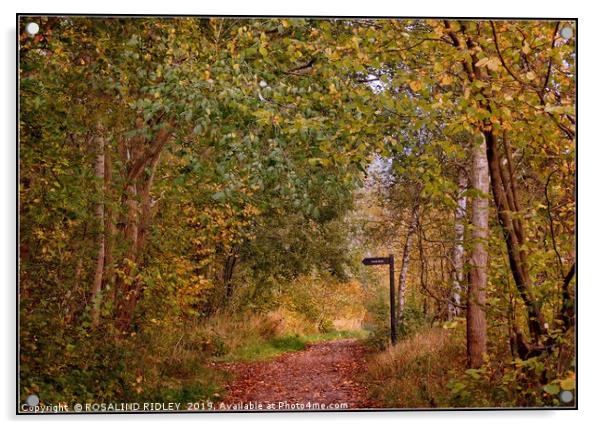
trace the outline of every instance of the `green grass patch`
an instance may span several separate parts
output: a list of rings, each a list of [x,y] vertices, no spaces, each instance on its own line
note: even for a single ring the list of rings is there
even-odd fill
[[[369,335],[368,331],[362,330],[354,331],[333,331],[308,335],[289,335],[276,337],[266,341],[258,341],[234,350],[222,357],[216,358],[216,360],[229,362],[238,361],[253,361],[270,359],[284,353],[302,350],[309,344],[326,341],[349,338],[354,338],[365,339]]]
[[[291,336],[277,337],[271,340],[269,343],[270,346],[279,351],[296,351],[305,348],[306,342],[304,338],[300,336]]]
[[[267,341],[261,341],[255,342],[232,351],[218,360],[229,361],[252,361],[270,359],[283,353],[302,350],[306,346],[307,342],[303,337],[295,335],[276,337]]]
[[[302,337],[309,343],[337,340],[338,339],[349,339],[354,338],[361,339],[365,339],[369,337],[370,333],[369,331],[362,329],[358,330],[353,330],[331,331],[310,335]]]

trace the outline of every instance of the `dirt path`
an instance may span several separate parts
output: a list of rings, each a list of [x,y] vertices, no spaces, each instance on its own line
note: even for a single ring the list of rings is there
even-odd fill
[[[223,401],[224,407],[245,407],[250,403],[264,410],[308,409],[308,405],[314,409],[336,409],[369,408],[372,404],[367,400],[366,389],[358,380],[358,376],[365,370],[365,350],[358,340],[352,339],[339,340],[312,344],[302,351],[286,353],[268,361],[228,364],[223,367],[236,376],[228,387],[228,394]]]

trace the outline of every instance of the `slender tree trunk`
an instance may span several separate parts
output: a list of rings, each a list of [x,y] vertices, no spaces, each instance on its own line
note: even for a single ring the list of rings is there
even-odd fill
[[[451,320],[459,315],[460,311],[461,295],[463,291],[464,269],[464,221],[466,214],[466,207],[467,199],[465,193],[467,186],[467,179],[464,173],[460,171],[459,184],[459,196],[457,202],[457,207],[455,213],[455,223],[454,228],[455,238],[452,256],[453,271],[452,276],[452,286],[450,300],[448,304],[448,320]]]
[[[410,261],[410,255],[412,250],[414,237],[418,221],[418,213],[419,205],[418,198],[412,208],[410,221],[403,250],[401,267],[399,276],[398,287],[398,320],[401,321],[405,307],[405,294],[407,286],[407,280]]]
[[[566,330],[570,327],[574,325],[574,301],[571,297],[569,290],[570,284],[575,274],[575,263],[573,263],[569,271],[566,275],[563,281],[562,290],[562,301],[561,314],[555,318],[563,321],[563,329]]]
[[[233,293],[233,285],[232,280],[234,269],[237,259],[236,255],[230,254],[226,259],[224,269],[224,275],[223,273],[225,289],[226,300],[230,300]]]
[[[468,285],[467,304],[467,365],[471,368],[480,367],[483,363],[483,357],[487,350],[487,336],[485,311],[486,297],[488,252],[486,247],[489,233],[488,221],[489,213],[489,205],[488,201],[489,185],[488,169],[485,140],[473,146],[472,173],[472,187],[479,193],[472,201],[472,247],[470,281]]]
[[[150,174],[140,192],[140,215],[138,233],[136,244],[136,256],[141,254],[146,243],[152,217],[152,205],[153,205],[150,191],[154,183],[154,181],[156,170],[160,161],[160,153],[158,153],[151,161],[149,166]]]
[[[115,303],[115,276],[113,262],[113,252],[115,232],[115,217],[112,202],[114,201],[112,189],[112,161],[110,147],[109,145],[105,145],[105,195],[105,277],[104,286],[108,293],[105,300]]]
[[[105,168],[105,144],[103,136],[100,136],[95,139],[97,153],[95,167],[95,174],[97,181],[98,196],[99,200],[96,205],[95,214],[98,225],[100,230],[98,234],[98,248],[96,260],[96,266],[91,295],[92,308],[91,312],[92,326],[95,327],[99,324],[100,314],[101,298],[100,294],[102,286],[105,257],[104,208],[104,190]],[[99,134],[103,131],[99,128]]]
[[[117,305],[117,322],[120,329],[126,331],[129,327],[136,303],[135,289],[133,283],[133,272],[136,267],[137,261],[137,254],[139,234],[139,196],[138,185],[134,183],[130,183],[126,188],[125,201],[125,205],[127,209],[125,223],[125,227],[123,232],[127,248],[122,269],[116,283]]]

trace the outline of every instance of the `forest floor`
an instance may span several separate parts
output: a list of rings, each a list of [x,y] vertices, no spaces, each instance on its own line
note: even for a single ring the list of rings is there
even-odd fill
[[[272,359],[250,362],[223,363],[218,365],[233,375],[233,379],[227,387],[227,393],[222,404],[229,409],[243,407],[247,404],[252,403],[264,410],[275,410],[308,409],[308,402],[311,409],[348,409],[369,408],[374,406],[367,398],[367,389],[359,379],[366,369],[366,350],[359,339],[342,339],[309,344],[304,350],[282,354]]]

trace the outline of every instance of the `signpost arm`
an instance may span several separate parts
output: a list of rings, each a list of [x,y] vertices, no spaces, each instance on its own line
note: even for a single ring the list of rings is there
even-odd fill
[[[392,344],[396,344],[396,322],[395,299],[395,281],[394,262],[394,258],[393,254],[389,254],[389,265],[390,287],[390,310],[391,332],[391,340]]]

